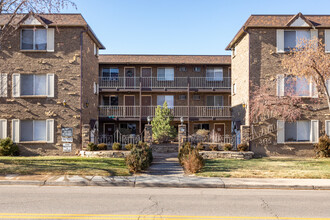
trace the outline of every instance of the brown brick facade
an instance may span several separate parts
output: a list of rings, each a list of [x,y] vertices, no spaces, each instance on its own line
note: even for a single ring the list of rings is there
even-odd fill
[[[41,120],[54,119],[54,143],[38,142],[22,142],[18,143],[22,155],[74,155],[77,150],[81,149],[81,129],[82,123],[89,124],[91,119],[97,120],[98,115],[97,111],[98,103],[98,98],[93,92],[93,84],[97,83],[98,59],[94,54],[94,42],[88,34],[84,32],[86,28],[80,27],[58,27],[55,31],[55,44],[54,52],[38,51],[20,51],[20,29],[15,32],[10,39],[4,42],[0,55],[0,73],[8,73],[8,96],[0,99],[0,119],[7,119],[7,136],[12,137],[12,119],[27,120]],[[12,97],[12,77],[14,73],[22,74],[47,74],[51,73],[55,74],[54,89],[54,97]],[[73,140],[71,153],[63,153],[61,134],[61,128],[68,127],[73,128]],[[80,39],[81,33],[84,33],[83,44],[83,62],[81,63]],[[81,99],[83,103],[88,102],[88,106],[83,106],[82,112],[80,107]],[[81,91],[81,75],[83,72],[82,92]]]

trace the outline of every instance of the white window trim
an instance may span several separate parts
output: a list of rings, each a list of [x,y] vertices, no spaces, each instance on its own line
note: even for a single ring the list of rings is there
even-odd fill
[[[215,81],[216,82],[223,81],[224,79],[224,74],[223,67],[207,67],[206,70],[206,81],[211,82]],[[217,79],[216,75],[215,77],[215,69],[220,69],[222,74],[222,75],[220,79]],[[213,70],[213,77],[207,77],[207,73],[209,70]]]
[[[3,138],[4,138],[8,137],[7,128],[7,120],[5,119],[0,119],[1,124],[0,125],[3,125],[2,129],[0,126],[1,129],[0,138],[0,139]]]
[[[33,141],[21,141],[21,130],[20,132],[21,125],[21,121],[18,119],[14,119],[13,122],[13,124],[15,120],[17,123],[15,124],[19,127],[15,129],[13,125],[12,128],[12,136],[15,143],[54,143],[54,119],[52,119],[40,120],[46,122],[46,135],[45,140],[37,141],[31,140]],[[36,120],[31,120],[33,123],[32,137],[34,137],[34,126]]]
[[[55,74],[51,73],[47,74],[40,74],[41,75],[45,75],[46,77],[46,94],[44,95],[35,95],[35,76],[39,74],[28,74],[29,75],[33,75],[33,95],[22,95],[21,90],[21,85],[22,81],[21,78],[21,74],[13,74],[13,84],[12,82],[13,90],[12,88],[13,93],[13,97],[19,97],[23,98],[28,97],[54,97],[55,79]],[[14,76],[18,77],[20,79],[17,81],[15,81],[15,77]],[[14,88],[15,86],[19,88]]]
[[[289,95],[285,95],[285,89],[286,89],[285,85],[285,81],[287,77],[291,77],[290,76],[282,74],[278,74],[277,77],[277,87],[276,85],[277,92],[277,96],[287,96]],[[309,95],[307,96],[291,95],[291,97],[309,98],[318,98],[318,95],[317,86],[311,78],[309,84]],[[317,94],[313,95],[313,90],[314,86],[316,89],[316,93]],[[298,76],[294,76],[292,77],[296,77]]]
[[[300,120],[303,121],[309,121],[310,123],[310,134],[309,141],[285,141],[285,123],[287,123],[283,120],[277,120],[277,143],[280,144],[306,144],[317,143],[318,141],[319,136],[318,134],[315,141],[312,140],[313,130],[313,122],[317,122],[318,124],[318,120]],[[317,123],[317,129],[319,135],[319,126]],[[299,120],[295,122],[297,123]],[[298,125],[297,128],[298,130]]]
[[[39,28],[33,29],[35,28],[23,28],[22,30],[21,28],[20,35],[20,50],[25,51],[47,51],[48,42],[47,42],[48,40],[48,36],[47,38],[48,33],[47,29]],[[44,50],[36,50],[35,46],[36,42],[36,30],[46,30],[46,49]],[[33,49],[24,49],[22,48],[23,40],[23,33],[22,35],[23,30],[32,30],[33,32]]]
[[[325,45],[325,53],[330,53],[330,29],[325,29],[324,33]]]
[[[325,134],[328,135],[326,134],[330,133],[330,125],[328,128],[327,123],[328,122],[330,122],[330,120],[325,120]],[[330,135],[329,134],[329,136],[330,136]]]
[[[8,95],[8,74],[4,73],[0,73],[0,97],[7,97]]]

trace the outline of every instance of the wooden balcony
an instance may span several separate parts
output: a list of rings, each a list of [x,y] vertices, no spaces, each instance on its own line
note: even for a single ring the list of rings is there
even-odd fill
[[[172,113],[175,118],[185,117],[200,118],[231,118],[231,112],[229,106],[189,106],[191,107],[185,106],[175,106],[171,108]],[[143,107],[137,106],[99,106],[99,117],[122,118],[137,118],[150,116],[154,117],[157,106],[141,106]]]
[[[99,77],[99,89],[114,89],[118,90],[123,89],[147,89],[151,90],[156,89],[154,90],[161,89],[188,89],[186,88],[195,89],[221,89],[230,91],[231,87],[231,77],[224,77],[220,79],[204,77],[174,77],[173,79],[169,79],[156,77],[143,78],[137,77],[130,78],[120,77]]]

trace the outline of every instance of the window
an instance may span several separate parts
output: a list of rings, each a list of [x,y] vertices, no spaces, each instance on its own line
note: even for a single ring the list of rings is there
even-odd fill
[[[118,81],[119,71],[119,69],[117,68],[103,68],[102,71],[102,77],[104,77],[104,80],[109,80]]]
[[[294,122],[286,122],[278,119],[277,124],[277,142],[279,143],[292,142],[311,142],[315,143],[318,142],[319,132],[318,125],[318,121],[316,120],[301,120]]]
[[[46,96],[47,95],[46,86],[46,79],[47,79],[46,75],[34,75],[22,74],[21,77],[21,96],[36,96],[40,95],[40,96],[44,95]]]
[[[174,108],[174,96],[168,96],[161,95],[157,96],[157,107],[158,105],[163,106],[163,105],[165,102],[166,101],[169,109],[170,108]]]
[[[236,85],[237,84],[233,83],[232,90],[232,95],[235,95],[236,93]]]
[[[200,95],[193,95],[193,100],[195,101],[199,101],[200,99]]]
[[[45,29],[23,29],[21,32],[21,49],[24,50],[47,50],[47,30]]]
[[[209,130],[209,124],[194,124],[194,132],[196,132],[201,129],[208,130]]]
[[[311,96],[311,84],[306,78],[302,77],[295,77],[287,76],[286,78],[285,76],[284,95],[287,96],[304,96],[308,97]]]
[[[118,97],[116,96],[104,96],[102,97],[103,105],[110,106],[118,106]]]
[[[311,38],[311,32],[308,30],[285,30],[284,33],[284,51],[289,51],[294,48],[300,43],[302,43],[303,40],[310,40]]]
[[[136,124],[130,123],[126,123],[124,124],[120,124],[120,129],[125,129],[126,131],[126,129],[130,131],[131,134],[136,134]]]
[[[187,68],[185,67],[180,67],[179,70],[181,72],[186,72],[187,70]]]
[[[207,106],[223,106],[223,96],[207,96]]]
[[[179,95],[179,100],[186,100],[186,95]]]
[[[99,49],[95,43],[94,44],[94,54],[95,56],[99,56]]]
[[[223,81],[223,68],[207,68],[206,73],[206,80],[209,81]]]
[[[0,97],[7,97],[7,75],[8,74],[0,73]]]
[[[277,81],[278,85],[277,86],[277,90],[278,96],[291,96],[312,97],[318,97],[318,93],[316,85],[312,80],[309,80],[303,77],[289,76],[284,76],[283,74],[279,74],[277,77]]]
[[[46,120],[25,120],[20,122],[20,141],[46,141]]]
[[[174,68],[158,68],[157,71],[157,80],[162,81],[174,81]]]
[[[310,134],[311,130],[310,128],[311,126],[310,121],[298,121],[296,122],[285,122],[285,141],[288,142],[294,142],[301,141],[303,142],[310,141]]]
[[[330,137],[330,120],[325,120],[325,134]]]
[[[193,70],[195,72],[201,72],[201,67],[194,67]]]
[[[38,75],[30,74],[18,74],[14,73],[12,76],[12,93],[13,97],[28,96],[43,96],[54,97],[54,88],[55,74]]]

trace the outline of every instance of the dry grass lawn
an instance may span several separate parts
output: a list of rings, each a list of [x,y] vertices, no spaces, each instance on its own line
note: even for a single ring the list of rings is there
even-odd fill
[[[200,173],[196,174],[199,176],[214,177],[222,177],[245,178],[311,178],[330,179],[330,158],[321,159],[299,158],[275,158],[266,158],[246,160],[224,159],[214,159],[205,161],[205,166]]]
[[[0,175],[12,174],[29,175],[91,175],[114,176],[126,176],[130,174],[125,164],[125,160],[121,158],[92,158],[70,157],[0,157]]]

